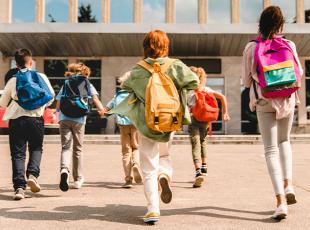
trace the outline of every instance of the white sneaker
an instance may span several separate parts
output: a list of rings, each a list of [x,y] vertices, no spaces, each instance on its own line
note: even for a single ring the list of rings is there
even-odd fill
[[[276,219],[274,220],[279,220],[279,221],[286,218],[288,213],[288,209],[286,205],[284,204],[279,205],[276,209],[275,212],[272,216],[271,218]]]
[[[293,187],[294,186],[289,186],[285,188],[285,196],[287,201],[287,205],[291,205],[297,203],[296,196],[295,198],[295,193]]]
[[[74,183],[73,188],[76,189],[80,189],[82,186],[84,182],[84,177],[79,178],[76,182],[75,180]]]

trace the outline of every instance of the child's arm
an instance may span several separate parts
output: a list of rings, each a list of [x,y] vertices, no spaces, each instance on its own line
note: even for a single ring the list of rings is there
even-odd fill
[[[102,104],[97,95],[93,95],[92,98],[92,99],[94,103],[98,109],[98,112],[101,117],[104,116],[104,115],[106,111]]]
[[[223,108],[223,113],[222,117],[224,121],[226,121],[230,120],[230,117],[228,113],[227,101],[225,96],[223,94],[216,92],[214,92],[214,96],[220,100]]]

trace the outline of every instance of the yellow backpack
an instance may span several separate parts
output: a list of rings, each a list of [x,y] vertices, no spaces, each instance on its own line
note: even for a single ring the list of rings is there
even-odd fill
[[[147,126],[151,129],[155,131],[162,132],[168,132],[175,131],[180,129],[182,125],[182,107],[179,94],[172,79],[164,73],[169,67],[176,59],[169,59],[166,63],[162,65],[156,62],[152,65],[151,65],[143,60],[137,63],[151,73],[150,79],[146,88],[145,97],[145,115]]]

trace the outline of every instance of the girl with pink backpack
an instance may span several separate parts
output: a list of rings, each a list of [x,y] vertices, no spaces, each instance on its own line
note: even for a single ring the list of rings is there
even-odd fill
[[[292,179],[292,153],[290,141],[290,133],[292,126],[295,106],[299,103],[299,100],[297,92],[300,87],[301,77],[303,73],[296,50],[295,44],[290,41],[278,35],[283,31],[284,19],[281,9],[277,6],[270,6],[263,11],[260,17],[259,24],[259,36],[255,40],[248,43],[243,53],[243,61],[242,78],[244,86],[250,88],[250,109],[257,112],[258,122],[264,145],[266,162],[276,196],[277,206],[272,218],[279,220],[286,218],[288,211],[287,206],[296,203],[295,193],[293,188]]]

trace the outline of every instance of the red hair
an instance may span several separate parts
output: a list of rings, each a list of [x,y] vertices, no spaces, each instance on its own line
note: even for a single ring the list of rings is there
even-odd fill
[[[146,34],[143,43],[144,52],[144,56],[145,58],[149,57],[153,58],[164,57],[168,56],[169,48],[169,44],[170,42],[168,37],[166,33],[160,30],[155,30]]]

